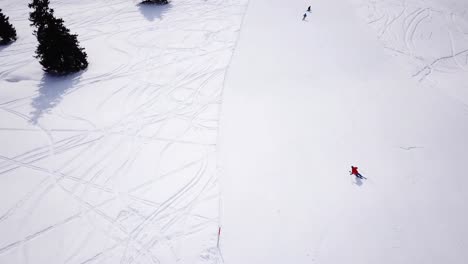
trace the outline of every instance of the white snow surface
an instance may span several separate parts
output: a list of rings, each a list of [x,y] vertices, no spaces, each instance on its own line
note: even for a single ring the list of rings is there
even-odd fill
[[[0,264],[23,263],[221,263],[234,264],[265,263],[376,264],[465,264],[468,259],[468,124],[468,1],[456,0],[174,0],[167,6],[139,6],[137,0],[81,1],[51,0],[51,6],[87,51],[90,64],[88,70],[62,78],[45,75],[33,54],[37,43],[29,24],[27,0],[0,0],[0,6],[17,30],[20,39],[10,45],[0,47]],[[351,165],[355,165],[368,180],[358,180],[348,174]],[[313,8],[304,22],[301,18],[309,4]],[[218,248],[218,226],[222,229]]]
[[[51,7],[77,37],[88,55],[90,64],[86,71],[64,77],[46,76],[33,56],[37,42],[28,21],[29,11],[26,0],[1,0],[0,5],[19,34],[18,41],[0,49],[0,263],[10,264],[17,263],[216,263],[219,256],[216,247],[219,217],[219,191],[216,170],[216,140],[224,76],[234,48],[247,2],[243,0],[175,0],[165,6],[141,6],[133,0],[79,1],[51,0]]]
[[[328,0],[308,1],[250,0],[237,48],[227,76],[220,130],[221,195],[223,203],[221,251],[226,264],[250,263],[391,264],[467,263],[468,255],[468,113],[468,1]],[[347,172],[354,164],[368,180],[357,180]],[[313,7],[304,22],[301,18],[309,4]]]

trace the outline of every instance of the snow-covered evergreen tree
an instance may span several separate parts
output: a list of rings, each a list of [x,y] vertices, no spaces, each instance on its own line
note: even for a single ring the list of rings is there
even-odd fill
[[[7,44],[17,39],[16,31],[13,26],[9,23],[8,18],[3,14],[1,8],[0,10],[0,45]]]
[[[30,15],[30,20],[37,29],[34,32],[39,43],[36,52],[36,56],[46,72],[54,74],[66,74],[79,71],[84,69],[88,66],[87,55],[79,45],[76,34],[70,34],[70,31],[63,24],[63,20],[59,18],[54,18],[54,10],[49,7],[49,0],[33,0],[29,7],[33,9]]]

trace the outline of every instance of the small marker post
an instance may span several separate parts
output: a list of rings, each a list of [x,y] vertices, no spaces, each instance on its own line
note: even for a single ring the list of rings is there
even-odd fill
[[[217,248],[219,249],[220,236],[221,232],[221,227],[218,227],[218,231],[217,244]]]

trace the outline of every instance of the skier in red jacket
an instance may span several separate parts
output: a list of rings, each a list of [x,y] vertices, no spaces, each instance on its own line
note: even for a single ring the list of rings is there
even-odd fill
[[[355,175],[357,178],[364,179],[366,178],[362,176],[358,171],[358,167],[351,166],[351,170],[352,169],[350,173],[350,175]]]

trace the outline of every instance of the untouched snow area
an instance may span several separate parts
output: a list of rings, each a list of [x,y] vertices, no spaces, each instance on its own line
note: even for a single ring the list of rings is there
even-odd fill
[[[301,0],[283,1],[252,0],[249,4],[237,47],[226,82],[220,130],[220,145],[221,191],[223,203],[221,251],[226,263],[309,263],[332,264],[353,263],[382,264],[409,263],[416,264],[441,263],[462,264],[468,261],[468,162],[468,3],[461,1],[311,1],[312,10],[305,22],[300,20],[309,3]],[[351,165],[356,165],[368,180],[355,180],[348,173]]]
[[[316,0],[175,0],[165,7],[138,6],[136,0],[82,1],[51,0],[51,6],[84,46],[90,61],[87,71],[61,78],[46,76],[33,56],[37,43],[29,25],[27,0],[0,0],[0,6],[17,30],[19,41],[0,48],[0,263],[221,263],[234,264],[265,263],[376,264],[464,264],[468,259],[468,92],[468,3],[464,0]],[[348,173],[352,164],[369,180],[357,180]],[[313,8],[304,22],[301,18],[309,4]],[[218,249],[218,226],[222,228]]]
[[[38,264],[69,263],[215,263],[218,257],[216,246],[219,211],[219,191],[216,170],[216,146],[218,122],[224,76],[238,35],[241,21],[247,3],[243,0],[177,0],[166,6],[137,6],[138,1],[125,0],[97,1],[93,0],[71,1],[51,1],[51,6],[80,41],[88,54],[90,65],[85,72],[62,78],[46,77],[33,55],[37,42],[28,21],[29,11],[26,0],[1,0],[0,4],[19,34],[18,41],[0,50],[0,264],[31,263]]]

